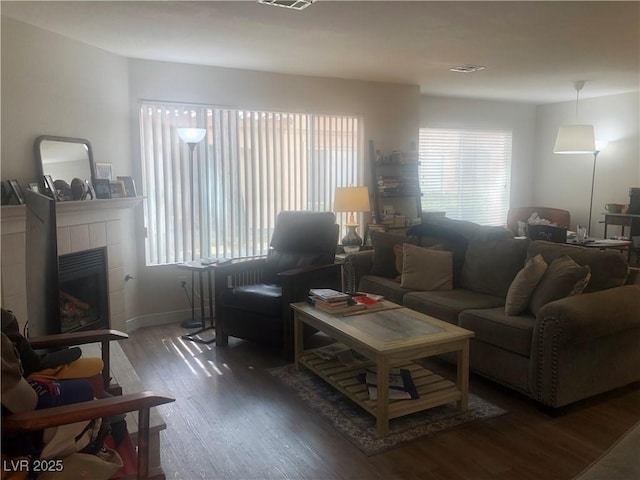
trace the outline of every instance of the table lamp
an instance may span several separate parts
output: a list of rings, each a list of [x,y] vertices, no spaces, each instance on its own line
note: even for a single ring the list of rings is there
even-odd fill
[[[337,187],[335,192],[334,207],[334,212],[349,212],[349,216],[346,224],[347,231],[341,242],[346,253],[358,251],[363,242],[362,238],[358,235],[357,230],[358,224],[356,221],[354,213],[359,212],[370,212],[370,205],[368,187],[351,187]]]

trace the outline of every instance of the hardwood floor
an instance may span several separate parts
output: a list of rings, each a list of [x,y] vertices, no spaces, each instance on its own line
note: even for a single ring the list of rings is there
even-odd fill
[[[168,479],[447,479],[516,479],[520,480],[571,479],[592,462],[640,419],[640,385],[633,385],[571,406],[560,415],[551,415],[540,410],[533,401],[471,374],[471,391],[507,409],[510,413],[496,418],[477,422],[413,442],[377,456],[367,457],[275,380],[266,370],[283,364],[277,353],[251,343],[231,339],[228,348],[197,344],[180,338],[186,331],[177,324],[142,329],[132,332],[129,339],[120,343],[146,389],[174,395],[176,402],[159,408],[168,426],[161,435],[162,463]]]

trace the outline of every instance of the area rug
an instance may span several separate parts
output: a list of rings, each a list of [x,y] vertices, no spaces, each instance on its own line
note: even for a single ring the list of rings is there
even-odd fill
[[[507,411],[473,394],[469,394],[469,409],[465,412],[460,412],[453,403],[391,420],[389,426],[389,434],[384,437],[377,437],[374,417],[316,375],[305,369],[299,370],[293,364],[268,370],[283,383],[295,391],[296,395],[306,403],[311,411],[315,412],[331,424],[344,436],[364,453],[369,456],[378,454],[415,439],[434,434],[481,419],[487,419],[508,413]]]

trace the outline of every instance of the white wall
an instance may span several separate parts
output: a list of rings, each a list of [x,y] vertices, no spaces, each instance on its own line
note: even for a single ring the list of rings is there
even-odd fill
[[[127,62],[124,58],[27,24],[2,16],[1,21],[1,67],[2,71],[1,112],[1,180],[16,178],[23,187],[37,180],[38,171],[33,146],[36,137],[43,134],[86,138],[92,143],[95,161],[112,162],[114,175],[131,175],[130,132]],[[126,272],[136,276],[137,255],[132,237],[133,225],[126,222],[122,254]],[[128,282],[125,290],[126,318],[135,317],[135,287]],[[19,264],[24,271],[24,260],[17,258],[7,249],[11,246],[2,244],[2,265],[4,271],[8,261],[16,272]],[[2,301],[5,306],[19,296],[13,295],[9,298],[3,285]],[[26,314],[24,308],[17,308],[23,322]]]
[[[482,128],[511,130],[513,135],[511,186],[510,206],[530,206],[533,198],[533,185],[531,180],[533,176],[533,166],[535,143],[535,124],[536,106],[529,104],[429,96],[423,95],[421,98],[420,127],[445,128]]]
[[[140,99],[204,104],[239,108],[334,114],[361,114],[364,119],[363,153],[365,162],[368,162],[368,140],[373,139],[377,148],[387,151],[395,149],[406,150],[417,143],[419,108],[419,87],[415,86],[288,75],[164,62],[131,59],[129,63],[132,133],[138,135],[137,106]],[[151,314],[160,314],[175,308],[175,292],[178,284],[177,277],[185,275],[172,266],[160,266],[146,268],[140,265],[140,310]],[[139,158],[139,141],[135,136],[132,145],[132,158]],[[364,174],[364,183],[369,183],[369,174]],[[144,248],[141,240],[138,248]],[[141,176],[139,169],[134,174]]]
[[[575,101],[538,106],[536,114],[536,155],[533,170],[535,174],[533,198],[534,203],[566,209],[571,212],[571,226],[574,230],[577,223],[588,223],[588,217],[593,167],[593,154],[568,155],[552,154],[559,125],[577,123],[594,125],[596,140],[608,140],[609,144],[597,157],[593,202],[592,229],[591,236],[603,237],[603,225],[598,222],[603,221],[604,203],[629,203],[629,187],[640,187],[640,94],[633,93],[587,99],[580,99],[578,107],[578,118],[576,122]]]

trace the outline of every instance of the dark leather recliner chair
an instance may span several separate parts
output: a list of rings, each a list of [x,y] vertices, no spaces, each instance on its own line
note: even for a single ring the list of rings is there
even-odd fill
[[[226,347],[230,336],[281,347],[286,359],[293,358],[293,312],[288,304],[306,300],[309,288],[328,288],[341,289],[341,265],[335,264],[335,252],[338,240],[339,227],[335,222],[335,215],[330,212],[284,211],[278,214],[267,257],[236,259],[226,264],[214,266],[215,285],[216,345]],[[311,336],[316,331],[305,328],[305,336]]]

